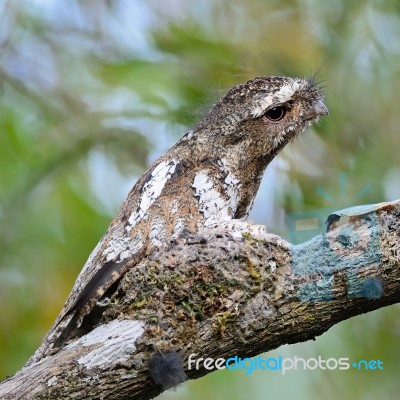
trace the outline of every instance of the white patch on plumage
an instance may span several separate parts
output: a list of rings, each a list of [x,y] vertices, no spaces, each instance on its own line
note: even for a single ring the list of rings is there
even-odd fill
[[[144,186],[142,190],[142,194],[140,199],[139,210],[132,213],[128,220],[128,223],[125,229],[130,232],[137,222],[144,218],[148,210],[154,202],[160,195],[166,183],[172,176],[178,163],[175,159],[170,161],[163,161],[155,167],[151,174],[151,178]]]
[[[149,234],[149,238],[153,246],[160,246],[164,243],[163,239],[165,238],[167,234],[165,228],[165,221],[162,219],[155,219],[152,223]]]
[[[202,171],[197,173],[193,181],[192,187],[195,189],[195,196],[198,196],[199,210],[203,215],[206,223],[221,220],[231,219],[228,213],[227,201],[221,197],[221,195],[214,187],[214,181],[204,172]]]
[[[172,238],[174,238],[178,237],[180,233],[181,233],[185,226],[185,219],[183,218],[178,218],[174,226],[174,230],[172,236]]]
[[[130,257],[137,252],[143,247],[144,243],[141,233],[139,231],[133,240],[129,234],[133,228],[140,220],[148,218],[147,212],[151,206],[157,199],[161,195],[163,188],[174,172],[178,163],[176,160],[162,162],[155,167],[151,173],[151,177],[143,187],[138,209],[132,212],[124,229],[115,233],[107,248],[105,248],[102,254],[107,256],[106,261],[114,260],[118,263]],[[152,225],[149,236],[153,245],[158,246],[161,244],[161,239],[166,235],[161,224],[156,221]]]
[[[281,104],[286,102],[291,99],[295,92],[299,90],[301,85],[299,81],[293,79],[291,82],[284,85],[277,91],[268,95],[259,100],[251,112],[252,117],[257,118],[264,114],[267,109],[275,104]]]
[[[113,260],[118,263],[138,252],[142,248],[144,243],[142,239],[142,235],[139,231],[134,239],[124,233],[120,233],[119,235],[115,235],[110,242],[108,247],[103,251],[103,255],[107,255],[106,260],[107,262]]]
[[[136,253],[143,247],[144,243],[143,237],[142,233],[139,232],[133,240],[130,240],[129,245],[125,250],[120,253],[119,257],[118,262],[120,262],[130,257]]]
[[[179,208],[179,200],[176,199],[172,201],[171,206],[171,214],[176,214],[178,212]]]
[[[197,173],[193,181],[192,187],[195,189],[195,196],[198,196],[199,210],[203,215],[204,219],[203,223],[207,224],[214,223],[218,221],[224,221],[231,220],[236,210],[238,201],[240,197],[239,191],[240,189],[240,182],[230,171],[226,160],[222,159],[218,163],[222,171],[227,174],[223,184],[223,188],[225,193],[221,194],[216,188],[215,182],[213,180],[204,170]]]
[[[189,130],[181,139],[181,141],[185,141],[191,139],[193,136],[193,130]]]
[[[240,198],[240,194],[239,192],[241,188],[240,180],[235,177],[230,170],[227,159],[221,159],[218,163],[221,167],[222,171],[227,174],[224,182],[224,186],[228,199],[229,206],[234,213],[236,210],[238,202]]]

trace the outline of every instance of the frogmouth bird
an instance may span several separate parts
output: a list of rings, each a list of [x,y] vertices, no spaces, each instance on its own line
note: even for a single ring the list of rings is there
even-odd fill
[[[232,229],[235,233],[248,230],[251,225],[245,222],[251,209],[265,169],[278,152],[290,141],[328,112],[321,90],[314,79],[301,79],[286,77],[271,76],[254,78],[233,88],[213,106],[206,116],[192,129],[187,132],[175,145],[155,162],[134,185],[107,231],[93,251],[79,275],[63,309],[30,362],[37,361],[61,347],[71,339],[81,336],[91,330],[100,319],[105,300],[109,298],[126,272],[153,250],[160,247],[188,231],[197,231],[201,229]]]

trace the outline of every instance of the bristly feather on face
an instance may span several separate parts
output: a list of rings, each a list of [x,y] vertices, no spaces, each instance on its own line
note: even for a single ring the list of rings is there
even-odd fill
[[[327,108],[323,102],[323,93],[314,78],[304,80],[296,78],[270,76],[272,77],[257,77],[233,88],[217,103],[190,134],[193,144],[202,148],[209,147],[209,152],[204,148],[211,158],[216,152],[220,154],[226,151],[237,161],[244,161],[243,156],[261,159],[268,163],[284,145],[318,120],[320,116],[329,114]],[[186,137],[181,140],[185,141]]]

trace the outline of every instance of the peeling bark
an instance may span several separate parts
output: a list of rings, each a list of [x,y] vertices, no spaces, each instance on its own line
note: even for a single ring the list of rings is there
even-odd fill
[[[331,231],[299,246],[293,246],[276,236],[268,234],[255,236],[251,234],[235,235],[231,232],[212,230],[196,234],[183,235],[161,251],[153,253],[129,271],[121,281],[117,290],[104,308],[101,324],[88,334],[73,341],[53,355],[26,367],[0,384],[0,399],[151,399],[163,391],[149,376],[149,361],[155,353],[178,352],[182,357],[188,379],[200,377],[211,371],[204,369],[187,371],[187,359],[192,352],[202,357],[250,357],[286,344],[309,340],[321,334],[338,322],[400,301],[400,200],[358,210],[352,209],[337,213]]]

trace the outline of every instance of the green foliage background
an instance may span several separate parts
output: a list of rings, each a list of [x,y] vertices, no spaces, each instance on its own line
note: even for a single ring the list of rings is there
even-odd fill
[[[129,189],[151,161],[176,141],[228,87],[258,75],[279,74],[306,77],[318,71],[326,92],[330,116],[292,145],[269,167],[252,216],[259,223],[267,223],[270,230],[286,236],[285,213],[400,199],[400,112],[400,6],[397,0],[364,1],[350,0],[290,0],[274,1],[252,0],[157,1],[125,0],[91,2],[80,0],[3,1],[0,7],[0,379],[18,370],[37,347],[61,308],[83,264],[102,235]],[[277,349],[268,356],[328,357],[359,359],[382,359],[384,371],[296,371],[283,376],[270,372],[216,372],[162,396],[167,399],[231,398],[339,398],[396,398],[400,388],[398,363],[400,327],[398,305],[343,322],[315,341]],[[348,174],[346,197],[339,197],[338,178],[340,173]],[[314,189],[320,185],[333,197],[321,196]],[[361,199],[355,197],[366,184],[371,188]]]

